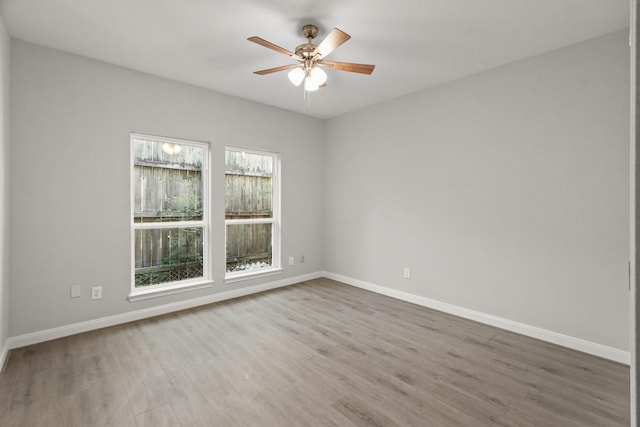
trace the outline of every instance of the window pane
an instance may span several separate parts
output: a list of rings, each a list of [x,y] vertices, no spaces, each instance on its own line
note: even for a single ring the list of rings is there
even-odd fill
[[[253,271],[272,266],[272,224],[235,224],[226,226],[227,261],[226,272]]]
[[[197,221],[202,220],[202,169],[204,152],[204,148],[183,144],[175,144],[157,141],[138,139],[133,139],[134,170],[133,174],[134,186],[134,222]]]
[[[272,208],[273,192],[272,186],[273,170],[273,156],[265,155],[227,150],[225,154],[226,190],[225,219],[272,218],[273,214]]]
[[[196,278],[203,277],[203,227],[190,227],[183,228],[135,229],[135,288],[139,287]]]

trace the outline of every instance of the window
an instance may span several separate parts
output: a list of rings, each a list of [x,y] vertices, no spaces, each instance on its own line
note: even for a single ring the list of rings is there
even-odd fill
[[[226,243],[226,275],[227,281],[263,273],[281,271],[279,247],[280,234],[279,219],[279,162],[277,154],[239,148],[227,147],[225,154],[225,178],[226,184],[225,207]]]
[[[208,264],[209,240],[207,182],[207,162],[209,155],[208,144],[136,134],[132,134],[131,139],[132,164],[131,169],[132,193],[131,198],[132,212],[131,216],[132,234],[132,295],[179,289],[201,284],[210,279]]]

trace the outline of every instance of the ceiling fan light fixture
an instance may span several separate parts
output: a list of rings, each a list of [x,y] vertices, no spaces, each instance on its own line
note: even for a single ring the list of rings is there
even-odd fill
[[[259,45],[285,55],[299,62],[297,64],[285,65],[253,72],[259,75],[265,75],[290,69],[287,76],[294,86],[300,86],[304,80],[304,92],[316,91],[321,87],[326,87],[327,73],[319,67],[328,67],[336,70],[364,74],[371,74],[376,66],[373,65],[331,61],[325,61],[325,58],[337,48],[352,37],[341,30],[334,28],[328,34],[317,46],[312,41],[318,34],[317,26],[309,24],[303,27],[303,35],[307,38],[307,42],[296,47],[295,52],[290,51],[261,38],[257,36],[249,37],[248,40]]]
[[[288,77],[292,84],[296,85],[294,86],[299,86],[305,78],[305,72],[299,67],[295,68],[294,68],[288,73]]]

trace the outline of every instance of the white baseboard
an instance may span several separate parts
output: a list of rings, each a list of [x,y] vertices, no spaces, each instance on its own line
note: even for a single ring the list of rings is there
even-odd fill
[[[325,271],[323,276],[349,285],[436,310],[510,331],[590,354],[630,366],[631,356],[629,352],[544,329],[480,312],[443,302],[378,285]]]
[[[322,273],[318,272],[247,287],[234,289],[205,296],[161,305],[86,321],[8,338],[1,357],[5,357],[8,350],[85,332],[174,312],[199,306],[249,295],[323,277]]]
[[[521,323],[405,292],[328,272],[318,272],[242,288],[234,289],[201,297],[147,308],[63,326],[8,338],[0,351],[0,371],[4,365],[9,350],[58,338],[178,311],[212,303],[249,295],[323,277],[331,279],[356,287],[440,311],[563,346],[628,365],[631,361],[630,353],[625,351]]]

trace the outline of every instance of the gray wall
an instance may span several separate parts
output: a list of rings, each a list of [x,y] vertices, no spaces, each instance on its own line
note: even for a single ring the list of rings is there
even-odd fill
[[[9,206],[9,85],[9,60],[10,42],[2,18],[0,17],[0,133],[0,359],[2,355],[2,350],[9,335]]]
[[[627,270],[629,222],[628,92],[629,66],[626,34],[619,33],[535,57],[325,122],[15,40],[11,50],[11,155],[10,190],[11,304],[9,336],[13,336],[231,289],[221,281],[224,269],[222,173],[213,180],[213,231],[214,288],[134,303],[126,302],[129,286],[129,131],[212,141],[213,170],[223,171],[225,143],[279,151],[283,160],[283,257],[305,254],[307,263],[286,268],[283,278],[324,270],[621,349],[629,350]],[[87,294],[91,285],[104,285],[104,299],[91,302]],[[70,284],[82,285],[83,298],[69,299]],[[401,279],[404,266],[412,267],[413,279]],[[268,278],[232,285],[237,287],[275,280]]]
[[[320,271],[322,267],[322,141],[323,123],[319,120],[132,71],[54,50],[14,40],[11,51],[12,93],[10,231],[11,262],[10,335],[14,336],[235,288]],[[131,131],[212,142],[212,218],[214,288],[132,303],[126,299],[130,289],[129,135]],[[282,161],[282,257],[304,254],[307,262],[286,268],[282,275],[224,286],[224,148],[226,144],[259,148],[280,152]],[[102,300],[90,301],[89,290],[92,285],[104,286]],[[83,294],[79,299],[69,299],[69,287],[72,283],[81,285]]]
[[[325,270],[342,275],[628,351],[629,347],[629,299],[627,282],[629,251],[629,59],[626,31],[600,38],[501,67],[455,82],[407,96],[327,121],[325,147]],[[412,279],[401,278],[404,266],[412,268]]]

